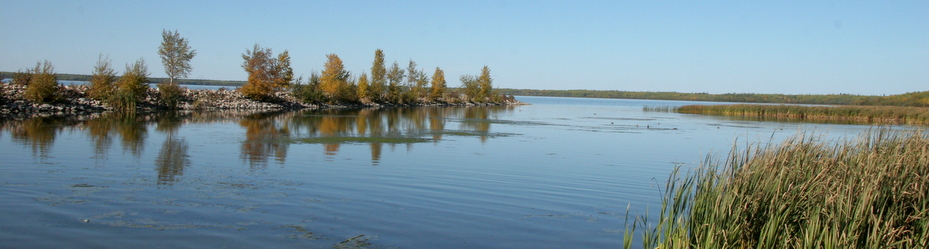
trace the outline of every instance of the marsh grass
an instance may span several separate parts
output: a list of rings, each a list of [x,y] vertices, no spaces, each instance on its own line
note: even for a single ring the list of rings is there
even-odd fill
[[[709,156],[701,167],[680,177],[679,169],[674,171],[664,187],[661,211],[656,222],[649,219],[647,214],[627,222],[624,243],[625,248],[631,248],[633,236],[640,235],[644,248],[928,248],[929,242],[929,135],[920,131],[891,131],[883,129],[864,133],[855,140],[828,142],[807,134],[800,134],[778,145],[758,146],[730,153],[726,160],[718,161]]]
[[[929,125],[929,108],[923,107],[877,106],[812,106],[790,105],[763,105],[738,104],[734,105],[689,105],[680,107],[675,110],[679,113],[736,116],[799,120],[800,121],[850,121],[874,124],[896,124]]]
[[[678,109],[678,107],[670,106],[643,106],[643,111],[646,112],[676,112]]]

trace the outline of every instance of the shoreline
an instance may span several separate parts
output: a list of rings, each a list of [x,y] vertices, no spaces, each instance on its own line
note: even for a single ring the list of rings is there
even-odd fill
[[[389,108],[445,106],[450,107],[524,105],[529,104],[518,101],[508,101],[496,103],[457,102],[407,103],[353,103],[341,104],[308,103],[298,100],[288,91],[274,92],[274,100],[270,102],[264,102],[248,99],[241,93],[235,90],[190,89],[183,88],[181,97],[176,110],[185,111],[197,110],[210,111],[247,110],[274,111],[313,109],[345,109],[368,108]],[[108,112],[115,110],[101,101],[87,98],[88,85],[59,85],[57,100],[50,103],[37,103],[26,100],[23,96],[26,86],[15,85],[10,83],[1,83],[0,88],[0,118],[23,117],[33,117],[67,115],[81,115]],[[138,105],[136,111],[146,112],[172,111],[162,105],[157,88],[149,88]]]

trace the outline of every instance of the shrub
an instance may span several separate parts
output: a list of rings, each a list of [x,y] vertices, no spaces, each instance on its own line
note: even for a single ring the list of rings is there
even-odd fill
[[[140,58],[137,62],[132,65],[127,64],[125,72],[116,83],[116,89],[115,94],[111,95],[109,102],[111,106],[118,110],[125,111],[135,110],[137,103],[141,101],[148,88],[148,81],[149,83],[147,68],[143,59]]]
[[[91,77],[90,83],[90,88],[87,93],[90,98],[101,100],[106,100],[112,93],[115,87],[114,84],[117,78],[114,70],[111,66],[111,61],[108,57],[104,58],[101,54],[94,68],[94,72]]]
[[[25,71],[21,70],[17,72],[13,73],[13,77],[11,83],[17,85],[21,85],[25,86],[29,84],[33,75],[32,69],[28,69]]]
[[[292,93],[294,97],[304,102],[309,103],[315,103],[321,101],[325,99],[325,94],[319,88],[320,80],[319,82],[319,77],[316,73],[312,73],[310,77],[306,84],[301,84],[302,80],[302,77],[297,79],[295,84],[292,89]]]
[[[177,109],[179,103],[183,97],[182,93],[184,89],[176,83],[169,83],[162,83],[158,84],[158,88],[161,101],[164,106],[169,109]]]
[[[31,71],[24,98],[37,103],[43,103],[53,101],[57,99],[58,88],[57,77],[54,72],[54,68],[50,62],[46,61],[42,63],[37,63],[36,68]]]

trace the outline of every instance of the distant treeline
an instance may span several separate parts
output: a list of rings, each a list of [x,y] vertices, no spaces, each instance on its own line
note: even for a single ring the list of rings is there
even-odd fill
[[[221,80],[193,79],[177,79],[175,80],[181,84],[192,85],[205,85],[228,86],[241,86],[245,84],[245,81]],[[90,81],[92,75],[76,74],[57,74],[57,80],[68,81]],[[14,72],[0,71],[0,79],[12,79]],[[150,83],[159,83],[168,82],[169,78],[150,77]]]
[[[636,99],[676,100],[695,101],[734,102],[757,103],[813,104],[832,105],[873,105],[896,106],[929,106],[929,92],[917,92],[887,96],[872,96],[847,94],[807,95],[769,94],[735,93],[718,94],[700,93],[660,92],[641,92],[606,90],[544,90],[522,89],[498,89],[501,93],[509,95],[534,96],[569,97],[605,98]]]
[[[497,89],[502,93],[514,95],[531,96],[574,97],[601,98],[638,99],[699,101],[734,102],[771,103],[847,105],[867,99],[867,96],[844,94],[818,95],[802,95],[768,94],[734,93],[720,94],[698,93],[664,92],[642,92],[607,90],[544,90],[522,89]]]

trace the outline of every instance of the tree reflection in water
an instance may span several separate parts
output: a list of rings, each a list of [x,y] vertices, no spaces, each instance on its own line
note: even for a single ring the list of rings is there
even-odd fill
[[[408,150],[412,150],[415,143],[430,142],[437,143],[447,136],[475,136],[485,143],[490,135],[491,125],[499,112],[512,111],[512,107],[422,107],[414,108],[357,109],[349,110],[308,110],[292,112],[168,112],[152,114],[118,113],[109,113],[81,116],[32,118],[23,120],[0,119],[0,129],[9,131],[14,141],[31,147],[34,157],[47,158],[57,135],[65,129],[85,131],[92,145],[94,157],[99,162],[105,162],[108,151],[118,135],[122,149],[139,158],[143,153],[150,125],[157,131],[167,135],[154,162],[160,183],[172,183],[190,166],[188,139],[177,134],[184,124],[234,121],[245,129],[245,138],[241,146],[240,157],[252,168],[265,167],[271,158],[281,164],[285,161],[290,143],[321,144],[323,155],[332,161],[344,144],[369,144],[371,164],[377,165],[381,162],[384,145],[405,145]],[[459,130],[447,130],[448,122],[459,122]]]
[[[13,123],[7,128],[10,129],[13,141],[15,141],[31,147],[33,156],[41,158],[48,158],[50,152],[55,140],[56,134],[67,123],[65,119],[60,117],[40,117],[21,121],[23,122]]]
[[[189,167],[190,163],[188,152],[189,147],[185,138],[177,138],[176,134],[183,123],[182,115],[177,112],[168,112],[164,113],[160,113],[155,120],[156,125],[156,130],[167,134],[165,141],[164,141],[155,161],[156,170],[158,174],[158,185],[169,185],[176,181],[178,176],[183,175],[185,168]]]
[[[293,117],[292,113],[271,112],[273,113],[262,113],[249,115],[243,118],[239,122],[240,126],[246,128],[245,140],[242,144],[240,157],[249,163],[251,168],[266,167],[270,155],[278,162],[282,164],[285,160],[288,148],[290,144],[289,137],[290,133],[286,122],[280,121],[288,117]]]

